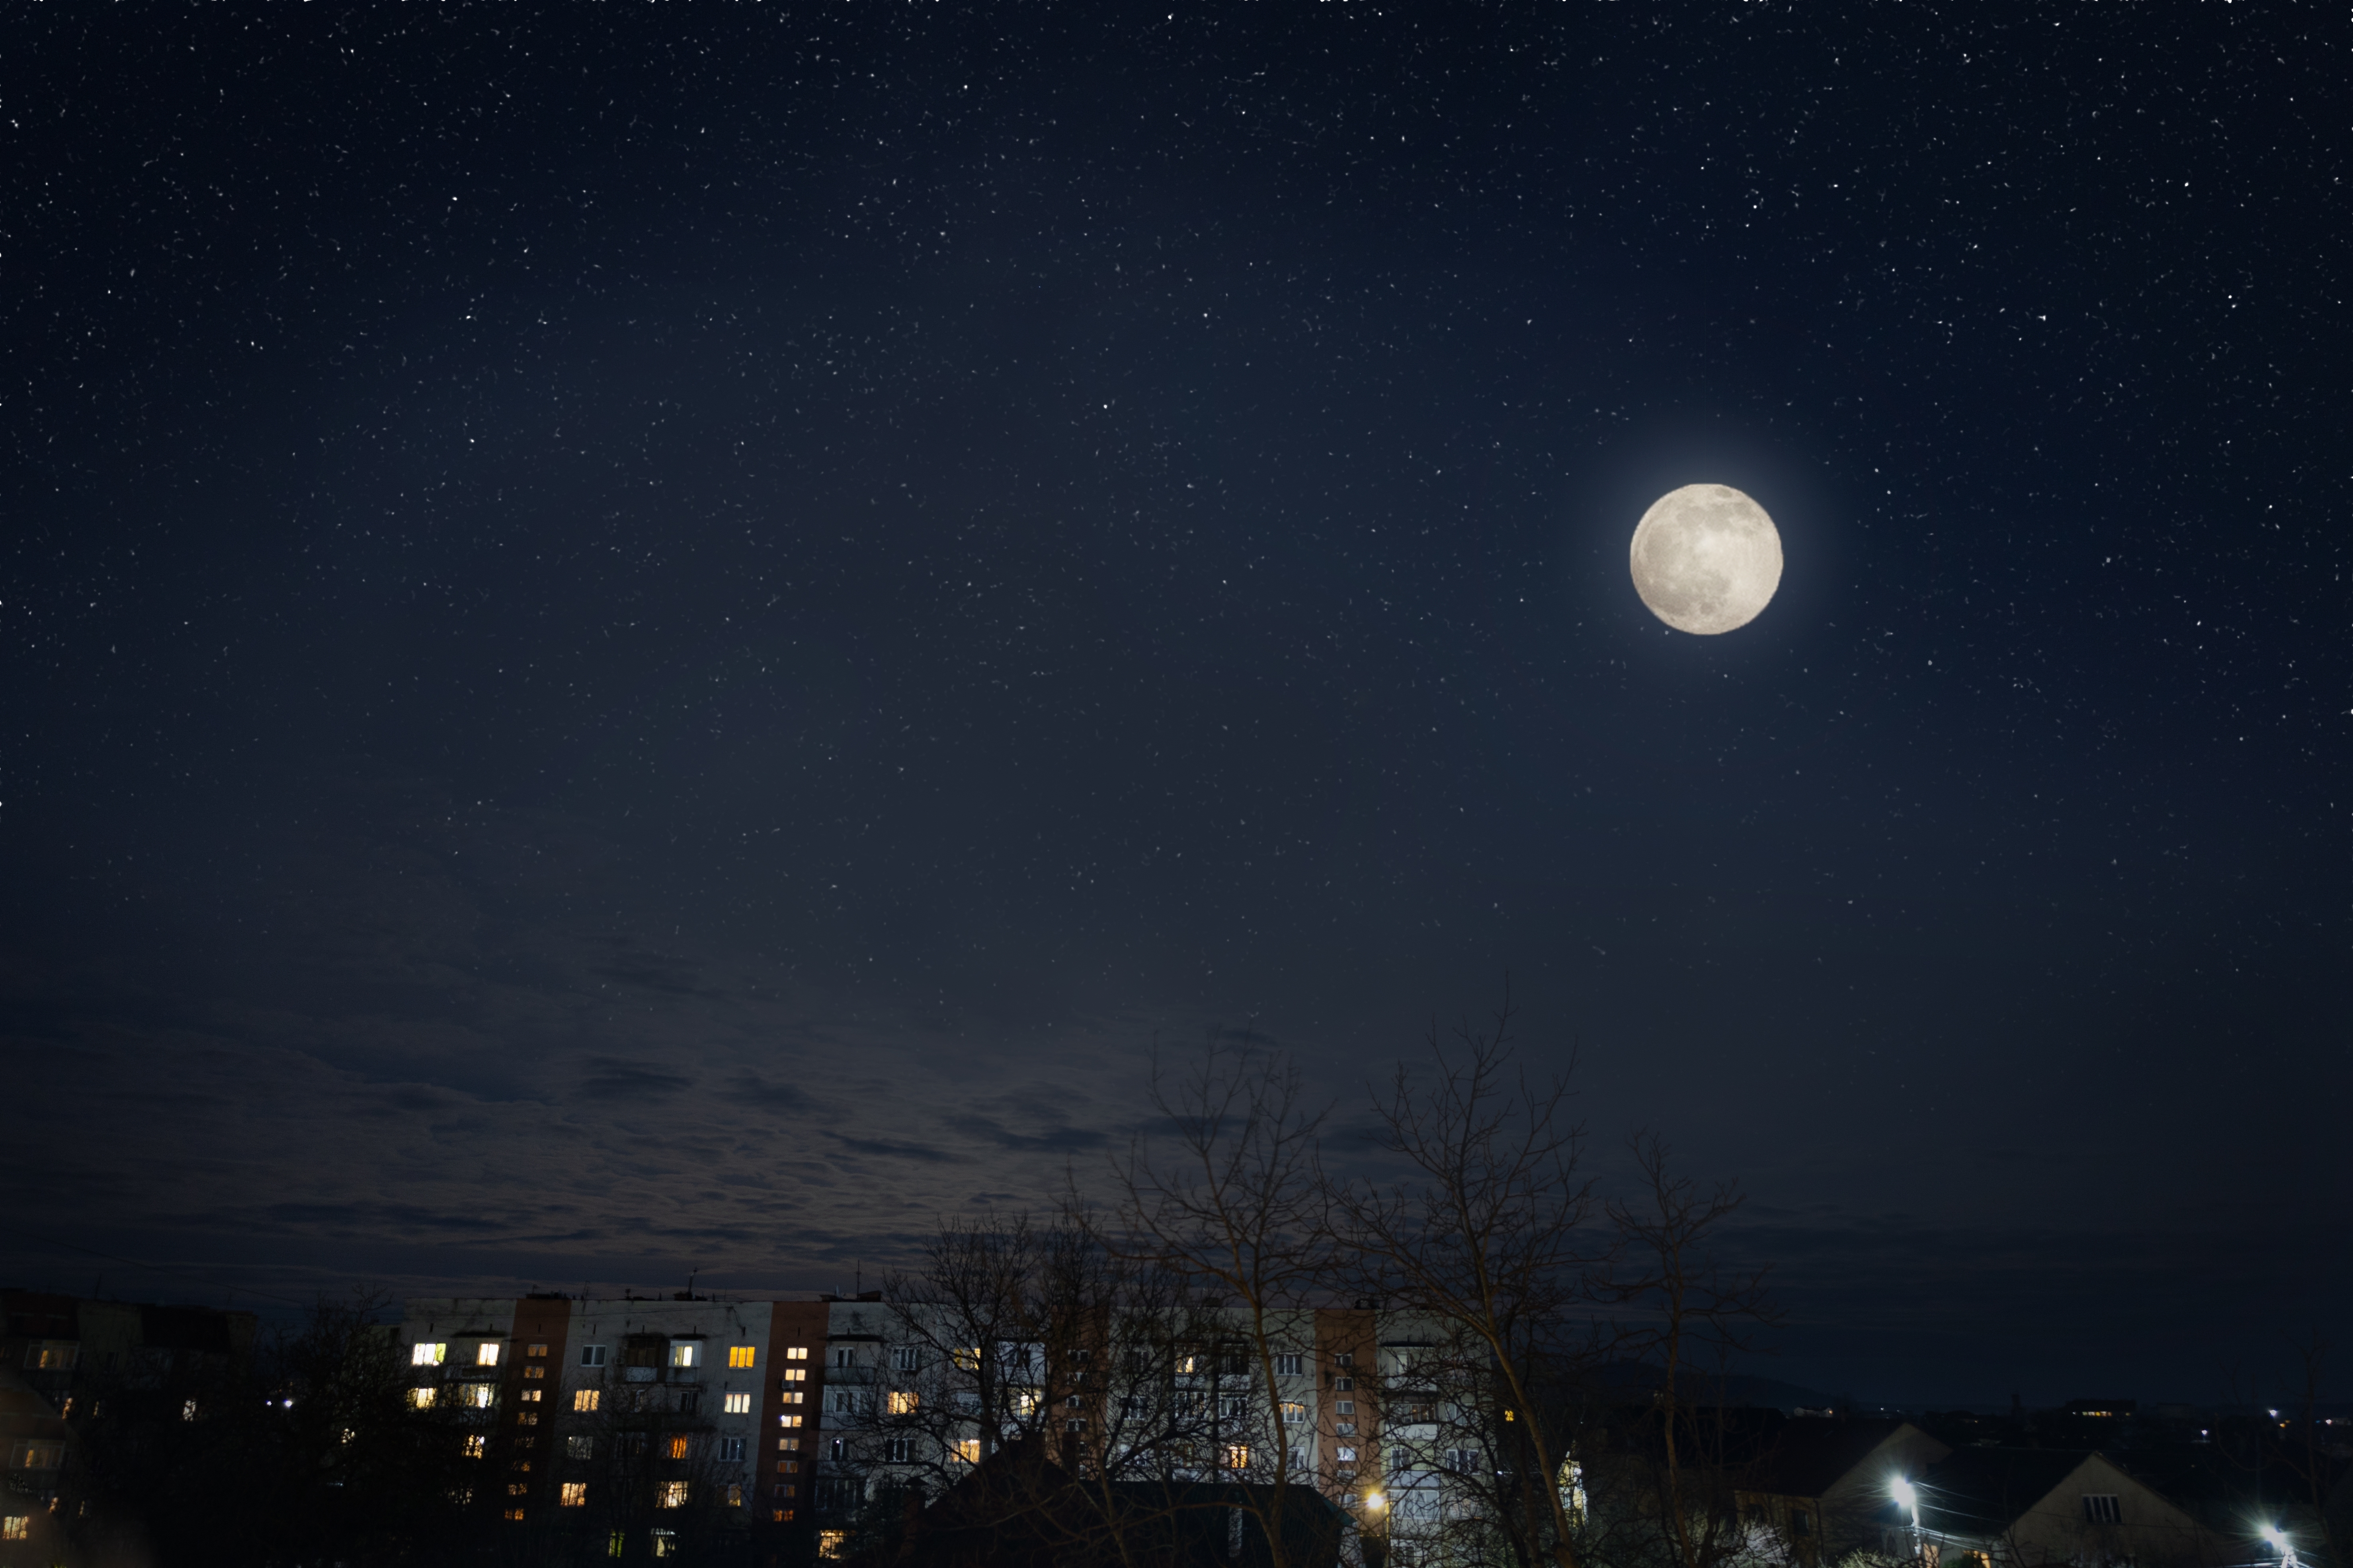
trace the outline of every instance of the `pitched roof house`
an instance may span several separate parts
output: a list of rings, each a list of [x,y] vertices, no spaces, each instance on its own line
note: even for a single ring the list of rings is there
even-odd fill
[[[1920,1473],[1952,1452],[1946,1445],[1906,1421],[1808,1417],[1788,1422],[1735,1484],[1735,1498],[1743,1521],[1752,1531],[1771,1531],[1789,1557],[1807,1563],[1833,1560],[1852,1551],[1878,1545],[1891,1485],[1897,1479]]]
[[[1914,1479],[1918,1513],[1916,1544],[1909,1508],[1892,1501],[1885,1511],[1882,1550],[1896,1556],[1928,1555],[1947,1568],[1963,1568],[1962,1558],[1973,1568],[2040,1568],[2051,1564],[2130,1563],[2205,1568],[2233,1560],[2232,1548],[2187,1512],[2101,1452],[1970,1447],[1957,1451]]]

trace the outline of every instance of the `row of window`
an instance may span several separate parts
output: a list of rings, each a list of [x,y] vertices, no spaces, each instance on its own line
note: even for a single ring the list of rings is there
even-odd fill
[[[680,1340],[669,1342],[667,1365],[684,1370],[703,1365],[703,1345],[700,1341]],[[446,1365],[450,1346],[448,1342],[417,1342],[412,1343],[412,1366]],[[473,1365],[485,1367],[500,1365],[504,1350],[502,1342],[485,1340],[475,1345]],[[758,1352],[755,1345],[741,1344],[727,1347],[726,1365],[733,1370],[755,1367]],[[597,1369],[608,1364],[610,1347],[600,1342],[582,1345],[579,1365]],[[550,1345],[535,1341],[525,1347],[525,1359],[547,1357]],[[786,1360],[807,1361],[807,1346],[786,1347],[782,1352]],[[527,1369],[527,1376],[539,1369]]]

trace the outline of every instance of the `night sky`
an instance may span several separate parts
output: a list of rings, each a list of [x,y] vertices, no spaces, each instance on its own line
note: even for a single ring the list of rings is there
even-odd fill
[[[2348,1037],[2348,30],[2333,11],[2284,6],[867,5],[16,10],[1,26],[0,1045],[9,1194],[0,1271],[19,1284],[269,1307],[370,1281],[397,1293],[869,1285],[942,1215],[1036,1206],[1145,1125],[1148,1056],[1218,1038],[1295,1051],[1335,1111],[1335,1162],[1363,1149],[1363,1079],[1511,980],[1539,1065],[1582,1051],[1581,1106],[1606,1175],[1637,1125],[1753,1194],[1735,1247],[1773,1260],[1789,1318],[1770,1375],[1879,1400],[2210,1398],[2312,1327],[2340,1331],[2353,1283]],[[1632,593],[1626,544],[1651,500],[1692,481],[1737,485],[1773,514],[1788,566],[1766,613],[1722,637],[1669,632]]]

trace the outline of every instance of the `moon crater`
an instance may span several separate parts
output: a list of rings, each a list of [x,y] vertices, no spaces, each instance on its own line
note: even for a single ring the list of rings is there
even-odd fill
[[[1722,484],[1692,484],[1674,489],[1653,503],[1639,521],[1630,546],[1630,572],[1644,605],[1668,626],[1694,635],[1720,635],[1753,621],[1773,597],[1782,574],[1783,558],[1778,532],[1766,510],[1743,491]]]

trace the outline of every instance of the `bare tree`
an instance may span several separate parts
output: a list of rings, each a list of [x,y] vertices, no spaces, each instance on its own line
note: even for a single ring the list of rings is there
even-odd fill
[[[1657,1134],[1642,1132],[1630,1140],[1641,1190],[1636,1198],[1609,1203],[1607,1211],[1632,1258],[1610,1287],[1613,1299],[1638,1313],[1627,1346],[1658,1365],[1660,1377],[1651,1405],[1662,1474],[1656,1491],[1660,1530],[1678,1568],[1709,1568],[1739,1552],[1740,1541],[1725,1492],[1722,1381],[1733,1357],[1755,1352],[1757,1331],[1778,1321],[1766,1289],[1769,1265],[1727,1269],[1717,1256],[1724,1228],[1746,1202],[1736,1183],[1722,1183],[1704,1190],[1690,1178],[1672,1173],[1668,1145]],[[1717,1378],[1713,1400],[1686,1401],[1683,1392],[1695,1379]]]
[[[1577,1568],[1579,1535],[1570,1432],[1559,1391],[1593,1346],[1576,1326],[1610,1247],[1590,1226],[1595,1211],[1591,1183],[1581,1172],[1582,1129],[1568,1118],[1569,1072],[1535,1079],[1515,1062],[1511,1033],[1514,1012],[1507,991],[1488,1028],[1430,1029],[1424,1071],[1402,1064],[1375,1103],[1383,1149],[1408,1167],[1401,1180],[1335,1184],[1342,1231],[1366,1290],[1435,1328],[1434,1342],[1385,1374],[1398,1400],[1426,1403],[1445,1469],[1476,1506],[1476,1521],[1500,1529],[1517,1561]],[[1387,1410],[1385,1430],[1398,1431],[1400,1410]]]
[[[1213,1040],[1187,1070],[1171,1075],[1155,1055],[1150,1100],[1168,1129],[1161,1143],[1139,1137],[1114,1164],[1112,1223],[1102,1233],[1110,1254],[1185,1287],[1206,1326],[1214,1312],[1215,1341],[1170,1346],[1168,1408],[1204,1428],[1183,1469],[1196,1478],[1257,1483],[1234,1495],[1259,1520],[1274,1568],[1288,1568],[1290,1536],[1283,1524],[1293,1489],[1310,1479],[1303,1463],[1306,1437],[1281,1393],[1287,1359],[1313,1353],[1314,1301],[1330,1279],[1328,1204],[1315,1154],[1326,1112],[1307,1106],[1298,1068],[1271,1055],[1222,1050]],[[1180,1458],[1187,1450],[1164,1445],[1164,1456]]]

